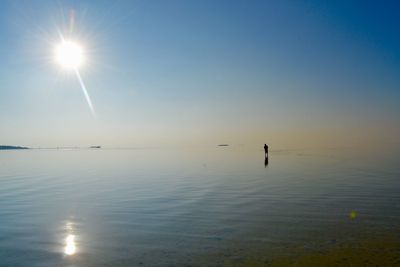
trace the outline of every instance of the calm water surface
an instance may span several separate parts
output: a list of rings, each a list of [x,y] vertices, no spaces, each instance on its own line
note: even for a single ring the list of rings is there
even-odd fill
[[[292,247],[320,250],[340,242],[348,242],[383,233],[399,236],[400,210],[400,162],[394,154],[378,160],[368,155],[362,158],[334,151],[272,151],[267,167],[261,150],[223,147],[218,149],[190,150],[147,149],[135,150],[49,150],[0,151],[0,266],[196,266],[204,265],[215,266],[245,263],[248,259],[262,259],[266,263],[278,253],[285,254]]]

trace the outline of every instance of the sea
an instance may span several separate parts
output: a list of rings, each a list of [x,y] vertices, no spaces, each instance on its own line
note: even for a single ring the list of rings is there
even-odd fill
[[[239,146],[203,148],[73,149],[37,149],[0,151],[0,266],[241,266],[400,266],[400,153],[363,153],[349,149],[313,150],[271,150],[267,159],[262,149]]]

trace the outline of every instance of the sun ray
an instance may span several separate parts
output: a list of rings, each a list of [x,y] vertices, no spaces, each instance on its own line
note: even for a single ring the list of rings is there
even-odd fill
[[[84,62],[84,53],[82,47],[77,43],[72,40],[65,39],[63,35],[59,32],[60,37],[61,41],[55,48],[55,59],[58,64],[62,67],[67,70],[74,71],[91,112],[94,118],[96,118],[96,113],[92,102],[89,94],[80,73],[79,68]]]
[[[83,92],[89,107],[94,118],[96,118],[96,114],[90,97],[87,90],[82,78],[81,77],[79,70],[76,68],[75,67],[75,72],[78,80],[80,84],[81,88]]]

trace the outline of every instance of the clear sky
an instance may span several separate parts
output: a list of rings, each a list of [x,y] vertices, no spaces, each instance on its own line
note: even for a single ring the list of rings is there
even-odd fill
[[[220,143],[258,145],[266,142],[276,148],[332,147],[387,144],[399,145],[400,115],[400,5],[398,1],[204,1],[16,1],[0,1],[0,144],[39,146],[82,146],[91,145],[140,147],[145,146],[212,145]],[[75,74],[61,69],[54,61],[54,48],[60,41],[59,33],[80,43],[84,48],[86,61],[80,72],[93,102],[97,117],[93,118]],[[73,12],[75,20],[71,31],[70,17]]]

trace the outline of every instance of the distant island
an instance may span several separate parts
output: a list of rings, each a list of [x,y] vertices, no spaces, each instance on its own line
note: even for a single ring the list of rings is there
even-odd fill
[[[19,146],[1,145],[0,146],[0,150],[14,150],[33,149],[51,149],[62,150],[81,149],[100,149],[103,148],[99,145],[97,145],[86,147],[80,147],[76,146],[72,147],[32,147],[34,148]]]
[[[229,146],[229,144],[220,144],[217,146]]]
[[[16,146],[10,146],[4,145],[0,145],[0,150],[14,150],[25,149],[29,149],[28,147]]]

